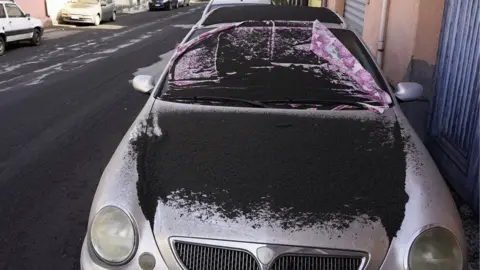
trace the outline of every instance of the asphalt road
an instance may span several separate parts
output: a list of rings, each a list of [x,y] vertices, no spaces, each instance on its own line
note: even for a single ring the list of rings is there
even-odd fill
[[[79,259],[82,242],[86,231],[88,215],[92,199],[102,172],[121,139],[147,100],[148,96],[135,92],[129,81],[137,74],[151,74],[161,72],[169,54],[187,33],[189,29],[200,17],[203,6],[194,5],[169,12],[147,12],[119,17],[117,22],[103,25],[99,28],[66,29],[62,32],[54,32],[47,34],[44,44],[40,47],[14,46],[0,60],[0,263],[0,269],[79,269]]]

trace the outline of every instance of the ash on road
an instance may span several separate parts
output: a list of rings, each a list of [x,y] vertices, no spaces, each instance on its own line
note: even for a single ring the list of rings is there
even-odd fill
[[[91,202],[102,172],[121,139],[147,100],[148,96],[135,93],[129,82],[135,74],[162,72],[162,68],[171,52],[190,30],[184,25],[194,25],[200,18],[203,5],[194,5],[169,12],[149,12],[119,17],[117,22],[106,24],[102,27],[76,29],[74,34],[59,38],[47,39],[41,47],[14,47],[0,61],[0,122],[2,126],[0,134],[0,227],[0,269],[79,269],[80,250],[86,231]]]

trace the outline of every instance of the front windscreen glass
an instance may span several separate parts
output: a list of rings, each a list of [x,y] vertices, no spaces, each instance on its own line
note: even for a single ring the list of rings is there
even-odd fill
[[[370,57],[354,34],[347,30],[329,30],[321,24],[290,22],[246,22],[236,26],[224,27],[213,32],[204,33],[187,43],[185,51],[176,58],[169,70],[167,80],[160,97],[165,100],[213,105],[232,106],[282,107],[300,109],[308,108],[319,109],[353,109],[386,108],[391,103],[391,99],[381,78]]]

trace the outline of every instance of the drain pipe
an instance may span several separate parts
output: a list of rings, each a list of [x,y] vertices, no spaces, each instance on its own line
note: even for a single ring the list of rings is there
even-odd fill
[[[387,24],[387,15],[389,7],[389,0],[383,0],[382,7],[381,20],[380,25],[380,29],[378,41],[377,57],[377,62],[380,68],[381,69],[382,69],[383,63],[384,51],[385,45],[384,47],[385,41],[386,32]]]

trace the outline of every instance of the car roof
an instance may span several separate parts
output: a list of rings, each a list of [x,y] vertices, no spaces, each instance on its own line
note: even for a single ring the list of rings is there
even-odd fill
[[[212,0],[211,5],[215,5],[232,4],[239,4],[237,5],[246,4],[271,4],[271,0]]]
[[[13,1],[6,0],[2,0],[1,2],[0,0],[0,4],[13,4],[11,3],[15,4],[15,2]]]
[[[246,21],[267,21],[271,20],[280,21],[313,21],[317,20],[323,23],[340,25],[344,29],[346,25],[342,17],[333,11],[327,8],[304,7],[288,6],[282,5],[278,6],[274,5],[238,5],[240,6],[222,7],[211,11],[201,19],[198,25],[205,26]]]

